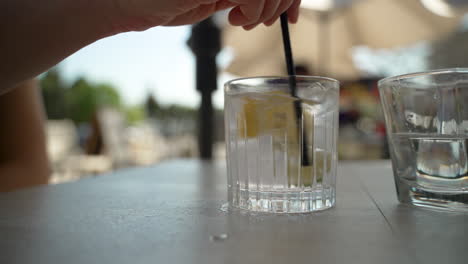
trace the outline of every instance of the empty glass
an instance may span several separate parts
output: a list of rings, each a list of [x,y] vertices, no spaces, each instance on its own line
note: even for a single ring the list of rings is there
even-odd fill
[[[401,202],[419,206],[461,211],[468,211],[468,155],[467,151],[468,125],[468,69],[447,69],[399,76],[384,79],[379,82],[379,89],[383,106],[398,197]]]
[[[228,82],[225,86],[225,118],[227,153],[228,185],[228,202],[231,207],[254,211],[284,213],[301,213],[327,209],[335,205],[335,186],[337,155],[336,146],[338,127],[338,110],[339,84],[336,80],[316,77],[296,76],[297,88],[297,97],[291,95],[288,77],[264,77],[240,79]]]

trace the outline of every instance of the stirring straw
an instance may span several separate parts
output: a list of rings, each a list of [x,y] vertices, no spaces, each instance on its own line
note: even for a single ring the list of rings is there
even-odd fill
[[[291,45],[288,23],[288,17],[286,11],[280,16],[281,23],[282,35],[284,47],[285,57],[287,67],[287,71],[289,76],[289,83],[291,96],[297,98],[297,85],[296,81],[294,64],[293,59]],[[299,133],[302,133],[302,155],[301,162],[304,167],[310,165],[307,148],[306,138],[304,130]],[[294,104],[296,117],[299,122],[302,122],[302,112],[300,99],[294,101]]]

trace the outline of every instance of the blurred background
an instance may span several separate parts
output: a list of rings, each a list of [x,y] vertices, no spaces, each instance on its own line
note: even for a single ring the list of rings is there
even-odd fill
[[[223,84],[230,79],[249,76],[286,74],[279,22],[269,28],[262,26],[248,32],[228,25],[225,11],[217,15],[196,25],[181,27],[160,27],[141,32],[121,34],[101,40],[77,52],[49,71],[40,76],[41,91],[47,115],[48,150],[53,169],[51,183],[67,182],[127,167],[152,165],[165,160],[179,158],[225,159],[223,112]],[[340,110],[339,159],[389,159],[384,124],[376,82],[384,77],[413,72],[452,67],[468,67],[468,17],[465,13],[467,4],[461,0],[303,0],[299,23],[290,27],[297,74],[329,76],[341,81]]]

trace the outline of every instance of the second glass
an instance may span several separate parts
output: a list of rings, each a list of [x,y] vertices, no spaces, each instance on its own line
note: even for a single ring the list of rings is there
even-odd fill
[[[292,97],[288,77],[266,77],[239,79],[227,83],[225,87],[225,115],[228,179],[228,202],[231,207],[253,211],[283,213],[302,213],[326,209],[334,206],[337,156],[336,147],[338,128],[338,110],[339,84],[336,80],[317,77],[295,76],[297,95]]]
[[[386,125],[398,198],[403,203],[424,207],[454,211],[468,211],[468,108],[466,103],[468,98],[468,69],[448,69],[428,72],[417,73],[387,78],[379,82],[379,89],[386,121]]]

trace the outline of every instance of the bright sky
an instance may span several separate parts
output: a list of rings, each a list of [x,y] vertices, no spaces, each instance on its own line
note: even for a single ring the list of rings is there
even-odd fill
[[[186,43],[190,33],[190,27],[158,27],[142,32],[135,32],[122,34],[101,40],[82,49],[59,64],[59,69],[68,81],[72,81],[80,76],[84,76],[88,79],[95,82],[107,82],[112,84],[118,89],[126,103],[135,104],[143,102],[149,92],[153,93],[158,101],[165,104],[174,103],[192,106],[197,106],[199,102],[199,96],[195,88],[195,73],[194,58]],[[233,77],[222,73],[219,79],[219,88],[214,94],[214,104],[218,107],[222,107],[223,101],[222,84]],[[218,58],[221,65],[226,64],[229,57],[225,51]]]

